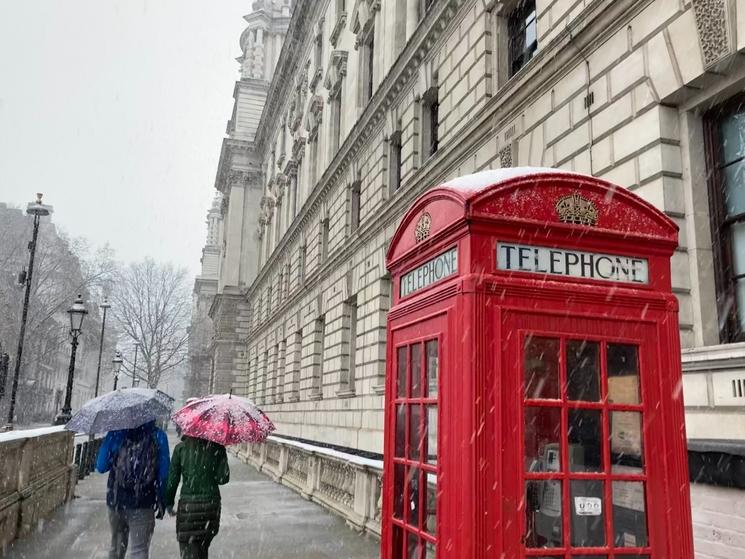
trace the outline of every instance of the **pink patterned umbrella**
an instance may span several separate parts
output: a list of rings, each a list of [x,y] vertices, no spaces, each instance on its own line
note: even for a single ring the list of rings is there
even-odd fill
[[[172,415],[173,420],[180,428],[183,435],[209,440],[225,446],[246,442],[263,442],[275,428],[270,419],[248,399],[228,394],[221,394],[195,399],[187,404]]]

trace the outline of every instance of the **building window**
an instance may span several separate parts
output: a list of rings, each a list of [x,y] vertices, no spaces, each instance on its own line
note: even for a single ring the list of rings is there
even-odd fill
[[[314,343],[314,358],[313,375],[311,387],[311,398],[316,399],[322,398],[322,392],[324,365],[325,341],[325,315],[321,315],[315,322]]]
[[[303,339],[302,330],[298,330],[293,336],[293,354],[292,377],[290,393],[290,399],[297,401],[299,397],[302,356],[302,347]]]
[[[319,268],[326,261],[328,257],[329,246],[329,218],[325,218],[321,221],[320,244],[320,254],[321,260],[319,263]]]
[[[342,90],[340,89],[337,95],[332,98],[330,103],[331,121],[331,139],[329,147],[330,150],[329,157],[330,162],[335,157],[340,145],[341,123],[341,106]]]
[[[290,201],[289,205],[290,209],[290,220],[294,219],[297,214],[298,183],[298,176],[297,172],[291,176],[290,189]]]
[[[517,4],[509,16],[508,21],[509,51],[509,60],[510,76],[516,74],[533,56],[537,48],[537,24],[535,0],[519,0]]]
[[[272,309],[272,295],[273,295],[272,291],[272,287],[270,284],[267,288],[266,313],[266,315],[267,321],[271,315]]]
[[[308,193],[312,192],[313,189],[317,180],[318,158],[318,135],[312,140],[310,142],[310,151],[309,155],[310,159],[309,176],[309,189]]]
[[[407,3],[403,1],[396,2],[394,37],[395,53],[398,54],[403,49],[406,44],[406,27]]]
[[[391,194],[395,193],[399,188],[401,184],[402,170],[402,135],[400,129],[391,135],[389,142],[388,167],[389,181],[389,186]]]
[[[300,248],[299,254],[298,271],[298,283],[301,287],[305,282],[306,265],[307,251],[307,247],[304,243]]]
[[[353,394],[355,390],[355,376],[357,341],[357,329],[358,315],[357,296],[354,295],[344,303],[344,320],[349,322],[345,326],[348,350],[348,361],[346,369],[342,371],[340,391]]]
[[[712,110],[706,118],[707,161],[709,169],[709,194],[720,332],[720,340],[724,343],[745,341],[745,96],[740,96]]]
[[[361,192],[361,181],[358,180],[351,184],[350,193],[350,232],[353,233],[359,228],[360,222]]]
[[[373,25],[369,31],[365,42],[362,55],[363,63],[362,75],[363,77],[363,104],[369,102],[372,97],[374,90],[374,75],[375,53],[375,47],[374,40],[375,28]]]
[[[323,33],[321,27],[318,34],[315,39],[315,66],[316,70],[320,70],[322,66],[323,50]]]
[[[267,389],[267,379],[269,375],[269,352],[267,349],[264,353],[264,362],[263,373],[261,377],[261,386],[259,396],[261,402],[265,404],[268,400]]]
[[[436,87],[432,87],[426,92],[421,101],[422,109],[422,145],[423,161],[425,161],[437,152],[438,146],[439,108],[438,91]]]

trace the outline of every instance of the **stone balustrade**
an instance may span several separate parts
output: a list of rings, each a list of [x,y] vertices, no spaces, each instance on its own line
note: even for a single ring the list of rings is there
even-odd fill
[[[274,480],[300,493],[304,498],[314,501],[346,519],[347,524],[354,529],[380,537],[382,494],[382,461],[369,459],[272,435],[264,444],[243,445],[239,448],[238,457],[268,475]]]
[[[74,443],[74,434],[59,427],[0,433],[0,556],[6,546],[16,538],[29,534],[37,523],[48,516],[54,509],[72,498],[77,477],[76,469],[72,462]]]

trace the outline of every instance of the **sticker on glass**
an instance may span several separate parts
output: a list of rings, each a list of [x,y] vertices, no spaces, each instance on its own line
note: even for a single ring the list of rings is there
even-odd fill
[[[602,502],[600,498],[594,497],[574,497],[575,509],[576,516],[600,516],[602,513]]]

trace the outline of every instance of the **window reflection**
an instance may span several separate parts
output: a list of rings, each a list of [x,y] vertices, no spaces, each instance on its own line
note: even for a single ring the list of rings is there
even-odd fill
[[[643,468],[642,418],[641,412],[626,412],[612,411],[610,415],[610,439],[611,461],[612,465],[623,465]]]
[[[420,527],[420,505],[421,501],[420,496],[420,470],[417,468],[409,468],[408,481],[408,498],[407,523],[413,526]]]
[[[395,456],[400,457],[405,457],[405,447],[406,443],[405,439],[406,433],[406,404],[398,404],[396,407],[396,417],[395,440]]]
[[[599,363],[599,344],[595,342],[571,340],[566,343],[567,371],[567,399],[577,401],[587,401],[596,402],[600,400]]]
[[[560,471],[560,457],[559,448],[561,425],[561,409],[553,407],[526,407],[525,412],[524,434],[525,448],[525,465],[526,471],[534,472],[547,471]]]
[[[616,547],[643,547],[648,546],[646,509],[645,504],[645,490],[643,482],[627,481],[612,481],[614,543]]]
[[[400,347],[397,351],[397,396],[400,398],[406,397],[406,381],[407,347]]]
[[[427,463],[432,464],[437,464],[438,432],[438,413],[436,405],[430,405],[426,407],[427,411],[427,428],[426,432],[427,456]]]
[[[422,396],[422,349],[421,344],[418,343],[411,346],[411,398],[417,398]]]
[[[429,397],[436,397],[438,393],[438,358],[438,340],[431,340],[426,343],[425,351],[426,353],[427,375],[427,393]]]
[[[432,535],[436,535],[436,518],[437,490],[435,476],[430,473],[426,473],[427,483],[427,488],[426,505],[424,531]]]
[[[394,464],[394,517],[403,520],[404,489],[405,466],[401,464]]]
[[[559,399],[559,339],[529,336],[525,341],[524,354],[524,368],[525,398],[530,399]]]
[[[640,404],[638,353],[637,347],[632,345],[616,344],[607,344],[608,402],[622,404]]]
[[[420,456],[420,452],[422,443],[421,406],[419,405],[410,405],[410,416],[409,423],[410,427],[409,432],[409,458],[413,460],[418,460]]]

